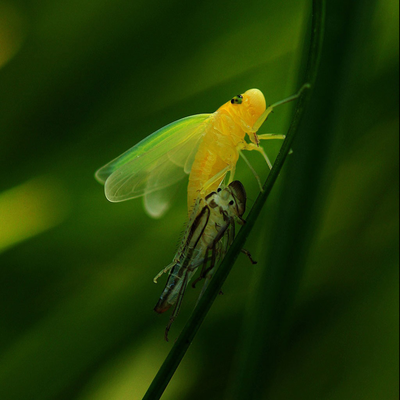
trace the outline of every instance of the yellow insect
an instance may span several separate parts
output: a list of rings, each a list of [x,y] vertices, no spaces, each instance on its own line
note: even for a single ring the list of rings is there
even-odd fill
[[[303,89],[310,87],[307,83],[297,94],[266,108],[265,97],[259,89],[251,89],[242,94],[234,97],[212,114],[201,114],[187,117],[167,125],[146,138],[114,160],[99,169],[96,173],[96,179],[105,185],[105,195],[110,202],[117,202],[144,196],[145,209],[152,217],[161,217],[170,206],[173,192],[171,186],[189,174],[188,194],[187,201],[189,212],[192,208],[196,199],[216,189],[229,171],[229,182],[233,181],[237,161],[240,154],[254,173],[261,187],[258,177],[241,150],[254,150],[261,153],[270,167],[272,166],[264,150],[259,144],[260,140],[271,139],[283,139],[285,135],[269,134],[257,135],[258,130],[273,110],[278,106],[298,98]],[[251,143],[244,141],[247,133]]]
[[[172,262],[154,278],[154,283],[163,274],[169,272],[169,276],[165,287],[155,308],[156,313],[163,313],[173,306],[174,308],[165,332],[165,338],[168,342],[168,332],[179,311],[187,285],[199,267],[203,266],[200,275],[193,285],[201,279],[205,279],[204,285],[199,298],[202,296],[212,276],[217,261],[224,256],[235,235],[235,221],[242,225],[246,222],[241,218],[245,211],[246,201],[246,194],[243,185],[238,181],[234,181],[224,188],[220,188],[204,197],[199,197],[193,210],[180,246]],[[253,262],[248,252],[243,250]],[[209,260],[211,265],[207,268]]]

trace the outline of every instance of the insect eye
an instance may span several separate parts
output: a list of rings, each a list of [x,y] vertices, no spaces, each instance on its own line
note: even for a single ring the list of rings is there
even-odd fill
[[[229,203],[229,205],[233,205],[234,203],[234,201],[232,199]]]
[[[234,96],[231,100],[231,103],[234,104],[241,104],[243,99],[243,96],[241,95],[236,95],[238,96]]]
[[[218,193],[222,191],[221,190],[223,189],[219,188],[217,190]]]

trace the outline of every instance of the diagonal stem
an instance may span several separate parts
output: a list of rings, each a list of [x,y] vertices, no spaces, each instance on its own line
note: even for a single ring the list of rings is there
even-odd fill
[[[247,218],[247,223],[240,231],[214,276],[205,292],[157,374],[142,400],[156,400],[160,398],[180,363],[219,292],[231,270],[267,199],[277,179],[292,146],[293,141],[311,95],[311,90],[307,90],[301,94],[296,106],[293,118],[281,150],[263,187],[264,191],[259,195]],[[313,0],[313,15],[310,50],[306,72],[306,82],[313,86],[316,79],[322,45],[324,22],[324,0]]]

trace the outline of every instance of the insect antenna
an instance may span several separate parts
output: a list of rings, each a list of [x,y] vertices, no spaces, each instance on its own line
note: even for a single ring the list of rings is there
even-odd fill
[[[259,118],[253,126],[253,131],[257,132],[258,130],[264,122],[268,117],[271,112],[277,107],[292,101],[298,99],[304,90],[311,88],[311,86],[309,83],[305,83],[300,89],[297,93],[289,97],[275,103],[269,106]]]

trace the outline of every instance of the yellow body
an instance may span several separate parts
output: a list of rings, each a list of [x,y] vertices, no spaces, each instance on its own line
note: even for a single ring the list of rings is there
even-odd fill
[[[204,196],[205,192],[209,193],[218,187],[227,172],[230,172],[230,181],[232,181],[239,155],[239,151],[243,149],[251,150],[256,148],[258,144],[253,126],[266,109],[266,105],[264,95],[257,89],[252,89],[245,92],[242,96],[242,104],[236,104],[229,101],[219,108],[213,115],[212,121],[207,128],[199,147],[192,166],[189,178],[188,191],[188,210],[192,208],[195,201],[198,196]],[[245,133],[249,134],[252,144],[245,143]]]
[[[240,155],[252,170],[262,191],[260,179],[241,150],[255,150],[262,154],[271,169],[272,165],[264,150],[259,144],[260,140],[275,139],[283,139],[285,135],[271,134],[258,135],[257,132],[274,108],[298,98],[303,90],[310,86],[306,83],[297,94],[274,104],[266,108],[265,97],[259,89],[250,89],[243,94],[235,96],[212,114],[199,114],[183,118],[160,129],[144,139],[130,149],[98,170],[95,175],[97,180],[104,185],[107,199],[113,202],[123,201],[143,196],[145,208],[149,214],[155,218],[161,217],[171,205],[175,192],[173,185],[189,174],[188,195],[187,199],[189,216],[197,198],[203,198],[218,187],[229,171],[229,182],[233,181],[237,161]],[[249,137],[250,142],[245,141],[246,133]]]

